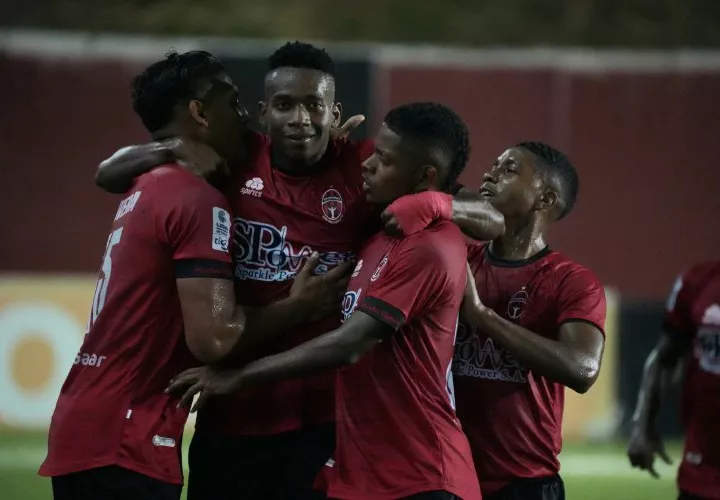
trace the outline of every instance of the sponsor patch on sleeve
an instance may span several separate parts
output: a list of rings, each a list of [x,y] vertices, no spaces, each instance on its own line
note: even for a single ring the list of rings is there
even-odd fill
[[[229,213],[224,209],[217,207],[213,207],[213,221],[212,244],[212,249],[215,250],[227,253],[229,252],[229,247],[231,227],[231,219]]]

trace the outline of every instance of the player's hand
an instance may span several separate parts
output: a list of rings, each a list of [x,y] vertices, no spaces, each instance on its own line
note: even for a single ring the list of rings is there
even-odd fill
[[[487,311],[486,306],[482,303],[477,290],[474,277],[469,264],[466,264],[466,282],[461,310],[462,315],[467,321],[473,322],[469,319],[477,317],[478,314],[481,314]]]
[[[301,302],[309,320],[317,320],[341,312],[342,300],[347,288],[351,273],[355,266],[355,262],[345,262],[324,274],[318,275],[314,273],[320,262],[320,255],[315,251],[308,259],[302,269],[297,273],[288,296]]]
[[[189,408],[195,395],[201,393],[190,411],[194,412],[201,408],[210,397],[217,395],[230,394],[239,388],[239,380],[238,371],[222,370],[213,369],[209,367],[200,367],[186,370],[171,380],[165,392],[169,394],[180,395],[180,401],[177,406],[181,408]]]
[[[224,159],[212,148],[208,145],[201,142],[187,139],[175,138],[163,142],[177,159],[178,163],[199,177],[207,178],[216,174],[229,175],[229,169]]]
[[[354,115],[349,118],[344,124],[338,127],[334,127],[330,129],[330,134],[331,138],[336,139],[340,139],[345,138],[356,128],[365,121],[365,115]]]
[[[666,451],[662,438],[656,428],[646,431],[639,429],[633,429],[627,449],[627,454],[632,467],[647,470],[652,477],[656,478],[660,477],[654,467],[655,455],[657,455],[667,464],[671,466],[672,462]]]
[[[436,220],[450,220],[452,216],[452,196],[448,194],[434,191],[426,191],[402,196],[391,203],[381,215],[387,234],[399,236],[409,236],[422,230]]]

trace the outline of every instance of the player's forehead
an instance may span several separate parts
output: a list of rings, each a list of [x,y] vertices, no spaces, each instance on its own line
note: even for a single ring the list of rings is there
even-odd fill
[[[384,123],[382,122],[375,137],[375,145],[377,150],[383,153],[390,154],[398,154],[402,140],[401,136],[393,131]]]
[[[532,153],[521,147],[511,147],[502,152],[497,158],[495,162],[496,165],[501,165],[513,163],[521,167],[524,166],[532,166]]]
[[[271,71],[266,75],[265,84],[266,95],[269,97],[277,97],[281,96],[296,99],[319,98],[317,99],[334,98],[334,82],[331,76],[318,70],[305,68],[283,67]]]

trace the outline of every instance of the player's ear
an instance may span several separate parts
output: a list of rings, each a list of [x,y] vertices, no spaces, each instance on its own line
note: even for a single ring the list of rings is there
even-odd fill
[[[191,116],[194,121],[200,125],[204,127],[208,127],[208,121],[205,115],[201,101],[197,100],[191,100],[188,105],[188,109]]]
[[[341,123],[342,113],[342,104],[339,102],[335,102],[332,107],[333,121],[331,126],[334,128],[340,127]]]
[[[420,175],[415,187],[415,192],[419,192],[431,190],[438,190],[438,171],[436,167],[428,164],[423,166],[420,170]]]
[[[549,211],[553,209],[556,205],[558,201],[558,197],[557,193],[551,190],[545,190],[538,199],[536,203],[536,210],[541,211]]]
[[[258,111],[259,121],[264,130],[267,130],[267,115],[268,107],[266,101],[258,101]]]

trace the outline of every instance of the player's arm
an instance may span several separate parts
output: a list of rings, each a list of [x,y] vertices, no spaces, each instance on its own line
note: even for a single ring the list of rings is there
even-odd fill
[[[356,362],[379,342],[394,332],[394,328],[385,322],[357,310],[340,328],[315,338],[290,350],[251,362],[242,369],[221,370],[208,367],[195,368],[187,370],[172,380],[166,392],[171,393],[182,394],[179,406],[190,406],[196,394],[201,393],[191,410],[196,411],[212,396],[232,393],[242,388],[273,381],[305,376],[350,365]]]
[[[146,144],[129,146],[121,148],[111,156],[100,163],[95,175],[95,182],[97,186],[108,192],[115,193],[123,193],[131,187],[134,179],[159,165],[175,162],[176,158],[167,142],[152,142]]]
[[[131,187],[134,179],[160,165],[177,162],[182,164],[191,171],[201,177],[205,177],[216,170],[224,168],[224,162],[213,149],[201,143],[177,138],[173,138],[168,140],[124,147],[117,151],[109,158],[100,163],[95,176],[95,184],[109,193],[123,193]]]
[[[404,196],[397,199],[386,208],[382,215],[385,229],[389,234],[408,235],[416,233],[438,219],[451,220],[469,237],[479,240],[491,240],[503,234],[505,230],[504,216],[490,204],[489,199],[458,185],[453,190],[455,194],[427,191]]]
[[[505,230],[504,216],[490,204],[489,199],[464,187],[459,187],[452,201],[452,221],[468,236],[476,240],[485,241],[494,239],[502,235]]]
[[[577,287],[569,287],[568,295],[576,297],[566,301],[559,300],[558,307],[564,309],[561,315],[558,339],[552,340],[531,331],[502,317],[482,303],[477,294],[474,278],[468,268],[468,281],[463,308],[463,315],[466,320],[494,340],[500,343],[524,366],[536,374],[561,383],[579,393],[586,393],[598,377],[604,346],[604,336],[601,326],[604,322],[605,312],[605,295],[599,283],[579,283]]]
[[[318,255],[312,255],[298,274],[288,297],[262,308],[243,307],[236,304],[231,271],[225,271],[223,277],[211,277],[213,261],[176,262],[177,287],[182,308],[187,345],[195,357],[205,364],[217,364],[223,361],[254,358],[259,351],[273,343],[291,328],[308,320],[311,316],[316,317],[340,312],[341,297],[345,289],[350,264],[339,266],[326,274],[318,277],[313,274],[319,260]]]
[[[393,264],[388,264],[378,280],[371,285],[350,318],[339,328],[285,352],[254,361],[241,370],[223,371],[205,368],[188,370],[172,381],[168,392],[185,392],[180,404],[189,404],[198,392],[203,392],[192,410],[199,408],[210,396],[234,392],[240,388],[276,380],[303,376],[353,364],[378,343],[394,333],[411,317],[424,307],[431,293],[433,280],[442,280],[442,272],[434,272],[437,268],[437,259],[427,258],[428,254],[421,247],[407,252],[398,252],[393,259]]]
[[[659,477],[654,467],[655,454],[659,455],[666,463],[671,464],[670,459],[666,452],[662,438],[657,429],[657,418],[660,412],[663,397],[670,380],[680,361],[691,349],[690,332],[693,328],[688,308],[691,301],[689,295],[690,289],[683,285],[683,278],[679,276],[668,300],[665,324],[665,332],[660,336],[656,345],[646,359],[635,411],[631,420],[631,430],[627,453],[632,466],[647,470],[653,477]]]

